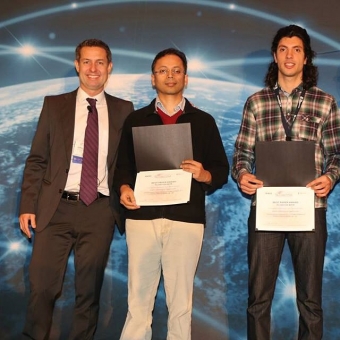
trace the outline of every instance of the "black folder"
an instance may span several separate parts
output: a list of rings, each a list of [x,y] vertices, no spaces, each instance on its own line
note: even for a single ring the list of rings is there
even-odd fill
[[[305,186],[311,181],[315,179],[315,145],[313,141],[276,141],[264,142],[256,142],[255,149],[255,171],[256,177],[264,182],[264,186],[282,187],[289,186],[293,187],[298,186]]]
[[[181,162],[186,159],[193,159],[191,131],[190,123],[184,123],[182,124],[176,124],[149,126],[135,127],[132,128],[134,148],[137,171],[170,170],[175,169],[179,169]]]

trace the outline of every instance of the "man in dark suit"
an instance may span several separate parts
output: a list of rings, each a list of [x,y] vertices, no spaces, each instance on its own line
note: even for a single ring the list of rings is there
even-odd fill
[[[31,239],[30,225],[35,231],[33,250],[29,271],[30,277],[30,295],[25,326],[23,334],[25,338],[42,340],[48,339],[52,320],[54,304],[61,292],[67,262],[70,252],[74,249],[75,275],[75,309],[70,339],[88,340],[93,338],[97,324],[100,293],[115,223],[119,221],[118,205],[112,185],[119,141],[123,123],[127,115],[133,111],[133,103],[109,95],[103,90],[112,68],[112,58],[110,48],[97,38],[83,41],[76,49],[75,67],[78,73],[80,84],[79,88],[73,92],[45,98],[41,114],[24,171],[20,209],[20,229]],[[90,145],[98,144],[98,153],[94,183],[94,202],[89,202],[82,198],[82,186],[92,180],[82,178],[82,168],[85,169],[85,152],[87,148],[85,140],[85,132],[89,120],[95,113],[98,118],[96,143],[91,141]]]

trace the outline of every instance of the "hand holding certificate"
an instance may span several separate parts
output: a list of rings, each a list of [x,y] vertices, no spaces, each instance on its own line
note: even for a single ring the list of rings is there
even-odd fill
[[[263,231],[310,231],[314,230],[314,200],[315,194],[313,190],[305,186],[313,180],[315,175],[314,142],[292,141],[285,142],[258,142],[255,147],[256,157],[256,174],[264,183],[264,187],[257,189],[256,196],[256,230]]]
[[[183,160],[193,158],[192,152],[191,131],[190,124],[180,124],[149,126],[137,127],[133,128],[133,137],[136,165],[138,171],[135,186],[134,193],[137,205],[141,206],[160,205],[167,205],[187,203],[190,199],[190,194],[192,177],[191,173],[178,168]]]

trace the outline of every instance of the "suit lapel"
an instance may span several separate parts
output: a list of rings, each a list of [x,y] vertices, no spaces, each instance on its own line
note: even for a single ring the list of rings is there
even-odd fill
[[[108,111],[109,132],[108,149],[107,164],[109,169],[110,169],[112,164],[116,158],[115,157],[117,150],[118,146],[119,134],[119,130],[121,129],[117,107],[117,102],[114,97],[110,96],[105,93]]]
[[[74,132],[75,120],[76,100],[77,90],[73,91],[73,92],[65,94],[64,101],[61,107],[60,112],[60,119],[62,123],[63,129],[64,138],[63,139],[65,143],[65,148],[66,156],[69,163],[71,158],[73,141]]]

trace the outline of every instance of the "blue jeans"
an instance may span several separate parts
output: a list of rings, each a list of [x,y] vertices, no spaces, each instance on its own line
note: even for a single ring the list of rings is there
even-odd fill
[[[279,232],[255,231],[256,215],[256,209],[252,206],[248,222],[248,260],[249,272],[248,291],[247,328],[248,340],[270,340],[270,332],[271,307],[282,254],[286,238],[290,250],[295,276],[295,281],[297,297],[297,305],[299,312],[299,331],[298,340],[317,340],[322,339],[323,329],[322,290],[322,280],[325,250],[327,238],[326,215],[326,210],[322,208],[315,209],[315,232]]]

